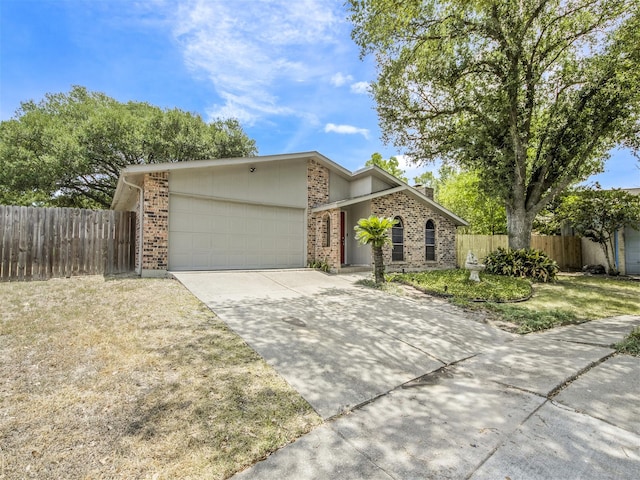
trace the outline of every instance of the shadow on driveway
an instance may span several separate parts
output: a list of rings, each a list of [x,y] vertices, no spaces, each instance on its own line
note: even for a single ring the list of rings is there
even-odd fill
[[[295,271],[179,273],[173,275],[205,303],[286,379],[313,407],[325,419],[356,407],[420,376],[502,344],[512,339],[513,335],[484,324],[463,318],[453,308],[428,306],[409,299],[372,291],[354,284],[355,277],[330,276],[311,270]]]

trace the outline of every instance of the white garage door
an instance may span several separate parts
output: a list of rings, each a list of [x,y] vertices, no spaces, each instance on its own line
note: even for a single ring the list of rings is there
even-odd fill
[[[303,267],[305,238],[304,227],[304,209],[267,206],[204,199],[175,195],[170,197],[169,226],[169,270],[205,270],[283,268]]]
[[[625,262],[626,274],[640,275],[640,231],[629,228],[625,228]]]

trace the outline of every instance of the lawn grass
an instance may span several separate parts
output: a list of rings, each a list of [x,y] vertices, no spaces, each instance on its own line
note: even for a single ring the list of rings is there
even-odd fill
[[[520,334],[551,328],[558,326],[626,314],[640,315],[640,283],[621,278],[603,276],[593,277],[589,276],[559,275],[554,283],[539,283],[534,285],[534,294],[529,301],[517,304],[490,304],[486,306],[496,313],[504,320],[516,324]]]
[[[38,282],[0,283],[0,478],[226,478],[303,434],[322,422],[308,404],[232,331],[176,281],[155,279],[85,277]]]
[[[413,274],[396,274],[389,277],[412,285],[428,293],[452,295],[449,301],[464,308],[484,311],[497,320],[500,326],[523,334],[569,324],[580,323],[591,320],[625,314],[640,315],[640,283],[623,278],[603,276],[559,275],[554,283],[533,283],[533,295],[526,301],[515,303],[497,303],[524,297],[529,283],[523,280],[481,273],[482,283],[475,284],[466,280],[468,273],[464,270],[445,270],[424,272]],[[472,303],[471,300],[485,299],[488,303]]]
[[[480,273],[481,282],[469,281],[469,271],[460,269],[452,270],[438,270],[415,273],[395,274],[388,277],[393,281],[398,281],[412,286],[427,293],[452,297],[456,300],[506,302],[526,299],[532,293],[530,281],[522,279],[517,279],[503,276]]]
[[[636,327],[622,342],[620,342],[614,346],[618,352],[640,357],[640,327]]]

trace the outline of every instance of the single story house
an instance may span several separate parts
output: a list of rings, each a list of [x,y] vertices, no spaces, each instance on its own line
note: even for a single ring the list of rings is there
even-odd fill
[[[398,218],[399,222],[392,232],[393,244],[385,249],[385,262],[390,270],[456,267],[455,235],[457,227],[467,225],[465,221],[435,202],[431,190],[409,186],[378,167],[367,167],[353,173],[316,152],[129,166],[122,171],[112,203],[113,210],[137,211],[136,271],[144,276],[162,276],[168,271],[197,270],[303,268],[313,261],[326,261],[334,272],[348,265],[371,265],[371,249],[356,242],[354,227],[359,219],[372,215]]]

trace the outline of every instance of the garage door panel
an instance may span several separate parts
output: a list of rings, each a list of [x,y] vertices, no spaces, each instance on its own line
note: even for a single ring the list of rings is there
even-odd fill
[[[252,235],[247,238],[247,249],[248,253],[253,253],[251,254],[255,255],[255,252],[260,250],[261,246],[261,240],[258,235]]]
[[[304,266],[304,246],[305,242],[304,221],[304,209],[265,206],[201,199],[172,195],[170,199],[169,250],[169,270],[194,270],[272,268],[288,268]]]
[[[175,219],[172,221],[174,230],[183,232],[187,231],[191,231],[193,222],[191,217],[189,217],[182,215],[175,215]]]
[[[192,248],[197,251],[200,250],[208,250],[212,247],[211,236],[203,233],[194,233],[192,237]]]

